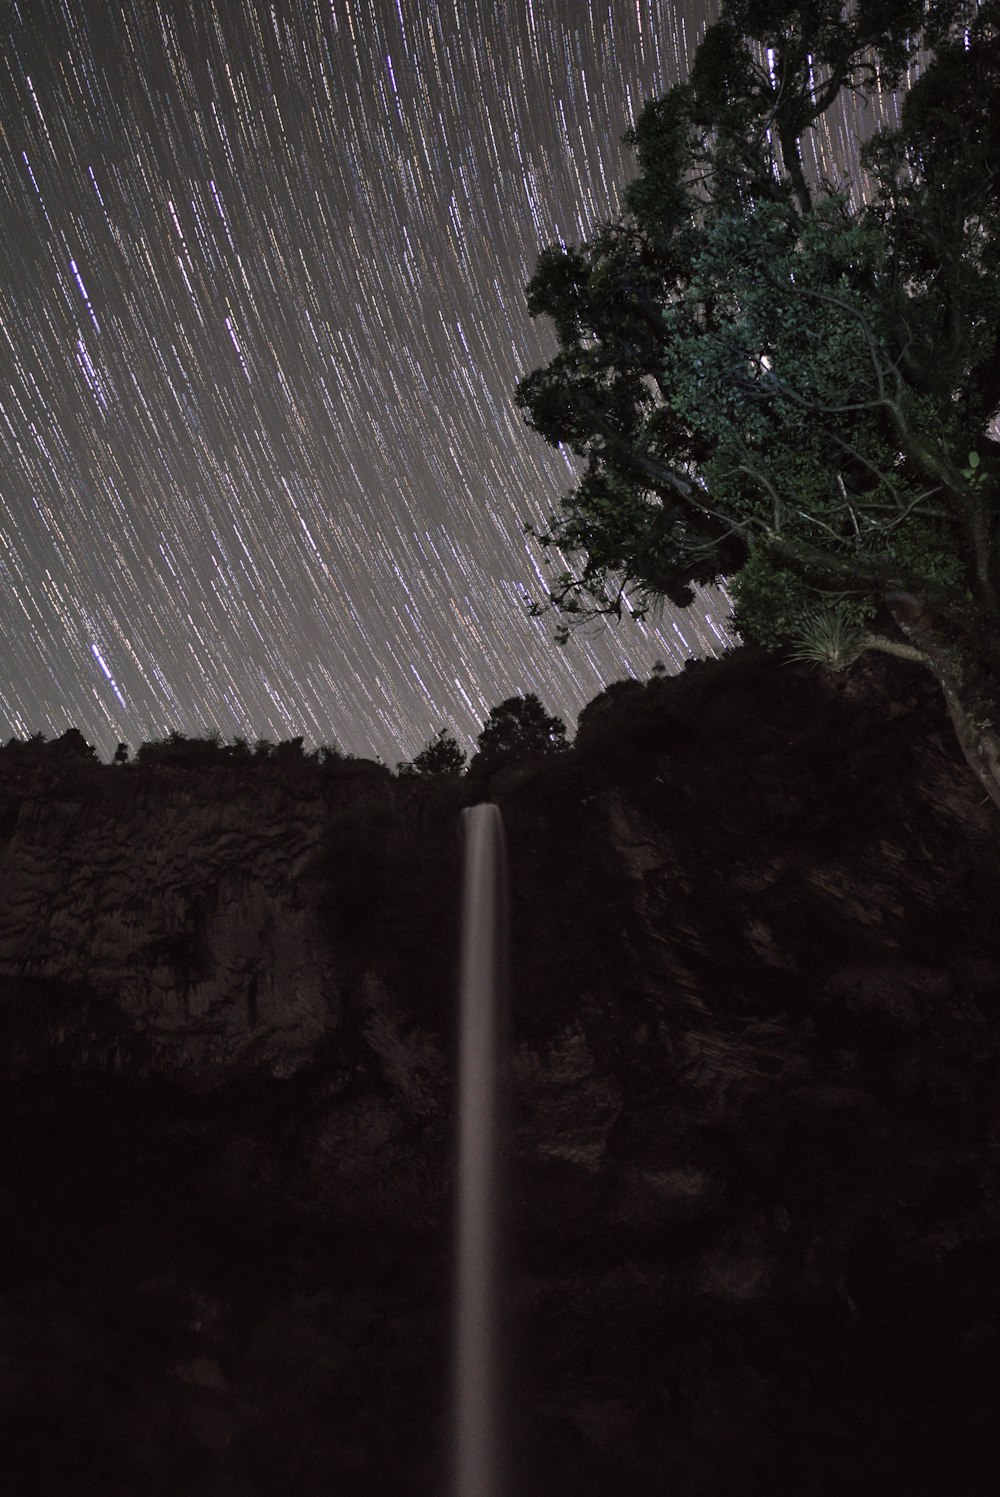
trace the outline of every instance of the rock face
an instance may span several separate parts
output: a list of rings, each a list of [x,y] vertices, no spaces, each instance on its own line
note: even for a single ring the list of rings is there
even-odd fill
[[[282,777],[253,769],[221,767],[195,773],[166,769],[123,771],[82,764],[52,780],[41,767],[32,786],[15,774],[5,812],[11,830],[4,854],[4,897],[0,911],[0,972],[51,993],[75,989],[48,1040],[63,1050],[112,1043],[104,1061],[114,1069],[127,1053],[146,1070],[195,1076],[265,1064],[277,1076],[295,1071],[336,1023],[338,966],[310,878],[325,836],[343,819],[367,811],[376,837],[378,812],[392,807],[392,780],[376,766],[347,762],[340,766],[336,785],[305,763],[297,777]],[[76,989],[82,985],[114,1017],[113,1030],[86,1027]]]
[[[0,755],[0,1172],[0,1463],[16,1493],[114,1497],[438,1496],[446,1491],[455,993],[463,804],[488,794],[505,816],[511,883],[510,1073],[507,1083],[510,1497],[726,1497],[908,1493],[912,1497],[980,1497],[997,1465],[1000,1385],[1000,1108],[996,1099],[1000,1041],[1000,823],[959,754],[934,683],[910,664],[877,657],[836,678],[744,650],[659,682],[617,684],[584,711],[573,751],[501,771],[492,781],[396,779],[374,764],[133,769]]]

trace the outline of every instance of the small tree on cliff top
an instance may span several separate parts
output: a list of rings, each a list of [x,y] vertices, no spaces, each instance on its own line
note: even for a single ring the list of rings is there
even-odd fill
[[[397,767],[400,776],[431,776],[460,773],[465,766],[467,755],[460,747],[456,738],[446,727],[441,727],[436,735],[412,761],[403,761]]]
[[[477,739],[479,749],[469,765],[470,775],[491,774],[504,765],[523,758],[560,751],[567,747],[565,726],[562,720],[547,713],[537,695],[531,693],[512,697],[492,709]]]
[[[791,7],[768,0],[729,0],[696,52],[689,82],[645,106],[630,134],[639,173],[625,191],[623,219],[601,226],[588,244],[546,248],[527,289],[529,310],[554,322],[560,351],[518,386],[516,401],[536,431],[584,459],[581,480],[536,539],[580,562],[557,576],[546,604],[564,615],[559,638],[581,619],[621,614],[627,589],[640,616],[658,598],[690,606],[694,585],[726,579],[735,601],[734,626],[745,639],[842,668],[873,647],[919,660],[937,676],[966,759],[1000,806],[1000,445],[992,431],[1000,401],[1000,0],[861,0],[851,8],[826,0]],[[899,84],[917,46],[926,51],[920,76],[904,97],[899,126],[876,133],[860,153],[864,174],[853,195],[809,179],[801,143],[845,90],[864,96]]]

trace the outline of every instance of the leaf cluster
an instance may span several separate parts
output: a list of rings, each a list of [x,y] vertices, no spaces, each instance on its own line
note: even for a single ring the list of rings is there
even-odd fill
[[[579,480],[544,526],[527,522],[524,529],[557,559],[548,598],[532,611],[556,610],[563,641],[576,624],[598,616],[642,615],[660,598],[688,606],[696,584],[728,580],[741,633],[759,643],[793,637],[815,604],[838,598],[857,623],[893,589],[906,589],[965,617],[968,601],[992,609],[1000,592],[995,516],[1000,496],[1000,445],[987,430],[1000,407],[1000,5],[954,1],[784,6],[770,0],[729,0],[697,51],[688,83],[645,105],[629,135],[639,171],[624,193],[624,214],[581,245],[544,249],[526,293],[531,314],[551,318],[560,344],[551,362],[522,379],[514,399],[531,427],[581,460]],[[801,142],[841,95],[896,86],[919,48],[931,54],[906,98],[898,126],[876,134],[863,152],[864,179],[849,192],[808,178]]]

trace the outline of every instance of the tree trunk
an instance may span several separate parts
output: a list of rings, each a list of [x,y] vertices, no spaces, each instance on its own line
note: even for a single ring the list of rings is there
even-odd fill
[[[943,636],[930,609],[918,599],[907,593],[893,591],[885,600],[897,625],[918,650],[941,686],[960,747],[969,765],[996,806],[1000,809],[1000,681],[991,677],[958,645]]]

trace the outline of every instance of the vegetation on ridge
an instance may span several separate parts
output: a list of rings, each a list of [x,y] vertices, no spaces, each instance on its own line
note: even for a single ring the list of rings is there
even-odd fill
[[[326,743],[306,751],[302,735],[275,743],[261,737],[252,746],[246,738],[236,736],[228,743],[217,729],[193,738],[173,729],[163,737],[144,742],[130,759],[129,744],[119,742],[111,763],[120,768],[172,767],[184,769],[233,765],[271,766],[293,768],[309,765],[326,768],[355,758]],[[567,747],[565,726],[562,720],[547,713],[536,693],[512,696],[492,709],[477,739],[478,751],[468,769],[473,776],[487,776],[511,762],[533,756],[557,752]],[[72,760],[98,762],[96,751],[75,726],[50,742],[41,731],[24,741],[13,736],[0,750],[19,759],[52,763]],[[414,759],[396,765],[401,777],[462,774],[468,756],[444,726]]]

